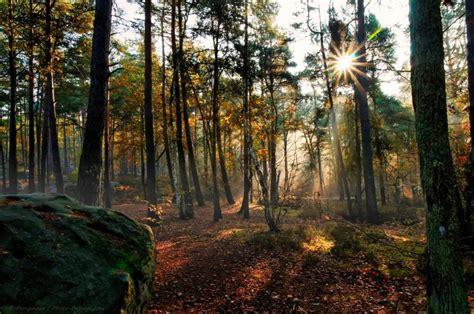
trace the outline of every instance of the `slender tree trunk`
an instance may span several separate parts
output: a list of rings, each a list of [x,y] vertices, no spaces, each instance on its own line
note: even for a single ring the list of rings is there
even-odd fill
[[[217,133],[219,120],[218,107],[218,99],[219,77],[218,57],[219,45],[220,28],[220,24],[221,23],[217,22],[217,26],[216,33],[213,38],[214,44],[213,78],[212,101],[212,133],[210,137],[210,155],[212,178],[212,189],[213,199],[214,217],[214,221],[216,222],[223,218],[220,205],[220,201],[219,190],[217,180]]]
[[[324,196],[325,192],[324,191],[324,184],[323,173],[321,157],[321,142],[319,134],[318,136],[316,146],[317,151],[317,155],[318,169],[319,177],[320,195],[323,196]]]
[[[49,147],[49,123],[48,119],[49,115],[49,107],[44,104],[43,107],[43,118],[41,134],[42,138],[41,139],[41,155],[40,166],[39,187],[39,191],[43,193],[47,192],[46,186],[47,176],[47,163]]]
[[[176,191],[175,181],[171,156],[168,129],[168,122],[166,106],[166,63],[165,44],[164,31],[165,9],[166,3],[167,2],[163,1],[162,15],[160,21],[161,27],[162,61],[162,96],[162,119],[163,137],[165,150],[166,162],[171,189],[174,195]]]
[[[28,138],[29,142],[28,163],[28,172],[29,170],[28,182],[29,192],[32,193],[35,191],[35,134],[34,111],[34,87],[35,89],[34,80],[34,41],[30,39],[28,50],[28,70],[29,72],[28,77],[29,81],[28,92],[28,108],[29,130]],[[29,0],[29,15],[30,23],[29,28],[30,36],[34,37],[33,36],[34,23],[33,18],[33,0]]]
[[[194,153],[193,142],[189,121],[188,110],[187,89],[186,64],[184,54],[183,45],[186,29],[186,22],[183,23],[181,15],[180,14],[179,23],[180,23],[179,28],[180,39],[179,40],[179,48],[180,78],[182,98],[183,108],[183,117],[184,123],[189,165],[190,170],[194,186],[196,199],[199,206],[204,206],[204,199],[202,194],[198,171],[195,157]]]
[[[384,153],[382,147],[381,131],[381,127],[377,125],[374,129],[375,143],[375,154],[379,162],[379,169],[378,173],[381,203],[381,205],[386,205],[387,201],[386,199],[385,184],[384,173],[385,175],[385,158]],[[371,97],[373,102],[374,110],[374,116],[377,123],[379,119],[377,112],[378,105],[376,95],[377,97],[377,88],[375,84],[375,71],[373,71],[371,89]]]
[[[469,118],[471,143],[470,152],[470,166],[468,176],[468,183],[466,195],[466,211],[465,216],[466,226],[463,228],[472,234],[471,219],[473,209],[474,193],[474,1],[470,0],[466,0],[465,2],[467,37],[467,57],[468,79],[469,103]]]
[[[459,222],[456,212],[462,205],[457,184],[449,142],[446,100],[446,92],[441,15],[439,1],[425,0],[410,0],[411,69],[411,79],[412,95],[416,121],[415,125],[421,172],[421,179],[426,200],[427,212],[427,281],[428,313],[468,313],[467,293],[463,279],[463,271],[459,248]]]
[[[250,162],[249,149],[250,141],[249,118],[249,63],[248,34],[248,0],[245,0],[245,14],[244,37],[244,53],[243,60],[244,64],[243,75],[243,124],[244,131],[243,148],[243,159],[244,164],[243,166],[244,186],[243,197],[240,211],[244,219],[249,219],[250,215],[249,212],[250,180]]]
[[[8,41],[8,55],[9,65],[10,87],[10,110],[9,133],[9,157],[8,161],[9,177],[9,192],[14,194],[18,192],[17,180],[17,141],[16,118],[16,102],[17,80],[16,55],[15,46],[15,39],[13,21],[13,5],[12,0],[8,0],[8,22],[9,26]]]
[[[358,213],[357,215],[360,220],[363,220],[364,218],[362,206],[362,181],[361,148],[360,138],[359,119],[359,106],[357,100],[355,100],[355,130],[355,156],[356,168],[355,197],[356,209]]]
[[[176,118],[176,145],[178,157],[178,161],[179,181],[180,189],[178,193],[183,193],[182,197],[184,197],[183,208],[180,208],[180,218],[184,219],[188,219],[194,216],[192,200],[191,194],[189,188],[189,184],[186,169],[186,164],[183,144],[182,123],[181,103],[180,82],[179,78],[180,66],[179,62],[180,58],[180,51],[176,44],[176,5],[178,8],[178,27],[180,28],[182,22],[181,5],[181,0],[173,0],[172,5],[172,23],[171,28],[173,63],[173,72],[175,108]]]
[[[155,149],[154,138],[153,119],[152,96],[152,50],[152,40],[151,27],[152,29],[151,13],[152,7],[151,0],[145,0],[145,75],[144,98],[145,137],[146,143],[146,179],[147,201],[153,205],[157,204],[156,183]]]
[[[52,16],[52,5],[51,0],[46,0],[46,28],[45,28],[46,44],[45,57],[47,69],[46,76],[46,82],[45,105],[47,114],[48,126],[48,131],[46,135],[48,138],[48,145],[46,148],[51,151],[53,173],[55,178],[56,188],[57,193],[64,193],[64,186],[59,151],[59,147],[57,125],[55,107],[54,81],[53,70],[53,53],[51,36],[52,36],[51,24]]]
[[[6,175],[5,162],[5,154],[3,146],[3,139],[0,138],[0,149],[1,159],[2,177],[2,185],[3,183],[2,189],[2,193],[6,193],[7,189]]]
[[[357,0],[358,13],[357,11],[358,25],[357,38],[360,48],[358,57],[358,61],[362,64],[359,68],[361,75],[357,76],[358,83],[355,90],[357,100],[359,107],[359,111],[361,126],[362,148],[364,179],[367,213],[367,221],[370,223],[378,223],[379,221],[376,196],[374,176],[372,155],[371,138],[371,130],[367,97],[368,84],[366,76],[366,50],[365,43],[366,39],[365,20],[365,13],[364,0]]]
[[[104,123],[104,205],[107,209],[112,207],[111,196],[110,167],[110,131],[109,118],[110,96],[110,92],[108,89],[107,94],[107,98]]]
[[[226,160],[225,155],[222,144],[221,133],[221,129],[220,125],[219,118],[217,118],[216,127],[216,131],[217,149],[219,157],[219,162],[224,189],[224,190],[228,204],[232,204],[231,205],[235,203],[235,201],[232,194],[228,177],[226,166]]]
[[[84,139],[79,168],[79,173],[78,184],[80,201],[90,205],[96,205],[98,201],[99,191],[100,170],[102,162],[102,142],[107,101],[107,95],[109,72],[109,56],[110,42],[111,22],[112,0],[96,0],[96,6],[94,24],[94,30],[92,48],[91,71],[91,82]]]
[[[320,34],[320,41],[325,77],[326,85],[330,107],[329,112],[335,150],[336,164],[337,171],[342,182],[343,187],[346,198],[347,208],[350,215],[351,219],[355,219],[355,214],[352,207],[351,195],[350,192],[344,165],[338,131],[335,111],[334,109],[333,92],[329,76],[329,72],[327,64],[327,60],[324,45],[324,39],[322,31]]]
[[[64,119],[63,128],[63,154],[64,168],[64,172],[65,174],[69,174],[69,170],[70,168],[68,154],[68,149],[67,132],[66,119]]]

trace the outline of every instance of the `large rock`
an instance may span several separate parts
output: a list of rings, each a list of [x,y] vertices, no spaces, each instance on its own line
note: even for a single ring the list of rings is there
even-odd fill
[[[152,233],[150,229],[120,213],[100,208],[86,206],[66,196],[59,195],[47,196],[40,194],[0,196],[0,313],[35,312],[51,313],[56,312],[70,313],[79,312],[120,313],[143,313],[150,298],[155,264]]]

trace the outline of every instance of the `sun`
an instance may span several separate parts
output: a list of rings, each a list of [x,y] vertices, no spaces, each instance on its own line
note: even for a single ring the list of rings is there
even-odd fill
[[[349,54],[345,53],[337,58],[335,62],[336,70],[341,73],[343,73],[349,71],[354,67],[355,63],[355,58],[353,54]]]
[[[352,42],[346,49],[342,50],[335,48],[332,54],[332,57],[329,62],[329,69],[336,78],[336,85],[338,85],[341,81],[347,84],[351,82],[355,84],[357,87],[360,85],[359,80],[360,76],[368,77],[365,73],[361,71],[361,67],[368,65],[360,61],[361,56],[360,52],[361,46],[356,43]]]

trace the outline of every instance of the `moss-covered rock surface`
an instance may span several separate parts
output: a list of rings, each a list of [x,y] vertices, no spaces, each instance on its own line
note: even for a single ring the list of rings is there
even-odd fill
[[[39,312],[49,313],[56,312],[72,313],[89,312],[112,313],[140,313],[144,311],[149,300],[155,265],[153,237],[150,229],[120,213],[100,208],[86,206],[66,196],[59,195],[49,196],[38,194],[29,195],[0,196],[0,313]]]

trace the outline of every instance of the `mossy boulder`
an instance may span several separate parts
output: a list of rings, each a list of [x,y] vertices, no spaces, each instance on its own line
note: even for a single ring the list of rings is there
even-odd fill
[[[56,312],[73,313],[88,312],[111,313],[143,313],[150,298],[155,265],[153,237],[150,229],[120,213],[96,207],[86,206],[66,196],[60,195],[48,196],[40,194],[0,196],[0,313],[37,312],[49,313]]]

